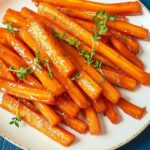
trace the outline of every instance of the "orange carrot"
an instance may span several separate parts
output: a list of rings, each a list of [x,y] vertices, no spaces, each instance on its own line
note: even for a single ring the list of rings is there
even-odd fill
[[[93,18],[96,14],[96,12],[92,11],[85,10],[81,9],[71,8],[66,7],[68,8],[62,7],[64,8],[60,7],[56,7],[57,9],[63,13],[64,13],[69,16],[72,17],[88,21],[93,21]],[[128,19],[124,16],[117,16],[117,18],[115,19],[125,21]]]
[[[118,66],[124,71],[141,83],[146,85],[149,84],[150,84],[150,81],[149,74],[145,72],[141,69],[137,67],[122,56],[121,56],[111,48],[105,44],[103,42],[99,41],[94,42],[92,34],[84,29],[69,18],[64,14],[63,14],[53,7],[46,3],[40,3],[38,8],[38,12],[42,15],[46,17],[50,20],[53,16],[53,18],[56,17],[57,19],[53,21],[58,25],[62,27],[66,30],[71,33],[79,39],[83,41],[87,44],[92,47],[94,45],[95,50],[100,54],[106,58],[117,66]],[[136,77],[135,75],[136,73]]]
[[[37,43],[38,46],[47,54],[53,63],[58,69],[63,76],[68,77],[73,76],[71,75],[75,72],[75,68],[71,62],[67,57],[65,57],[62,55],[64,51],[59,44],[54,38],[52,34],[52,33],[46,31],[42,25],[38,22],[38,18],[36,21],[35,19],[28,22],[27,29],[30,34]],[[46,40],[45,38],[46,36]]]
[[[141,119],[144,115],[146,111],[146,109],[145,108],[141,108],[135,105],[123,98],[121,98],[118,102],[117,104],[124,112],[133,117],[136,119]]]
[[[114,21],[107,21],[106,24],[109,28],[125,33],[129,35],[131,35],[135,37],[143,39],[147,39],[148,37],[148,30],[142,27],[137,26],[124,21],[121,21],[118,20]]]
[[[0,90],[3,92],[16,96],[20,98],[27,99],[32,101],[45,103],[50,104],[54,104],[55,102],[55,100],[52,94],[52,93],[49,92],[39,88],[34,88],[25,84],[16,82],[15,81],[7,80],[0,78]]]
[[[114,71],[111,71],[106,69],[102,69],[104,76],[110,83],[114,84],[123,88],[125,88],[129,90],[133,90],[135,89],[137,84],[136,85],[136,80],[135,80],[132,78],[128,76],[120,74]]]
[[[113,4],[107,4],[95,2],[85,1],[84,2],[81,0],[67,0],[63,1],[59,0],[32,0],[37,3],[40,2],[46,2],[55,6],[64,7],[77,8],[79,9],[92,11],[96,12],[100,10],[104,10],[108,13],[113,14],[134,14],[141,13],[140,3],[138,1],[134,2],[115,3]]]
[[[70,99],[67,95],[67,97],[65,96],[60,96],[62,97],[58,97],[56,103],[56,105],[59,109],[60,110],[69,116],[69,117],[74,118],[77,116],[80,110],[80,108],[72,101]]]
[[[14,114],[18,114],[23,117],[23,119],[25,122],[39,131],[43,133],[53,140],[59,143],[64,146],[68,146],[73,143],[73,142],[76,137],[67,131],[58,126],[52,127],[51,126],[49,122],[42,116],[36,113],[22,104],[20,103],[12,97],[7,95],[4,95],[3,97],[2,104],[2,108]]]
[[[14,38],[13,34],[7,32],[6,36],[7,38],[7,44],[21,56],[24,60],[28,66],[32,68],[35,74],[42,83],[44,87],[48,89],[50,91],[54,93],[54,95],[58,96],[62,94],[64,91],[64,89],[56,79],[54,76],[51,80],[50,78],[47,71],[42,67],[42,64],[41,66],[39,61],[40,69],[35,62],[35,58],[28,48],[28,47],[24,45],[24,43],[19,40],[15,37]]]
[[[82,69],[90,75],[93,79],[94,80],[102,87],[104,96],[108,98],[106,99],[109,99],[112,103],[116,103],[119,99],[121,95],[108,81],[99,73],[91,66],[85,63],[85,62],[84,58],[83,58],[77,54],[76,50],[72,47],[65,43],[61,41],[60,41],[61,43],[65,48],[68,54],[74,58],[77,64],[81,67],[82,67]]]
[[[100,124],[97,114],[92,106],[87,107],[85,110],[84,109],[86,117],[89,128],[90,133],[93,135],[95,135],[100,134],[101,130]]]
[[[74,130],[82,134],[86,132],[88,128],[88,125],[84,122],[77,118],[72,118],[67,115],[66,114],[59,111],[57,111],[61,117],[62,118],[62,122],[66,125],[68,126]]]
[[[12,26],[19,28],[25,25],[24,22],[24,20],[19,12],[15,11],[11,9],[8,9],[5,14],[3,18],[5,21],[12,23]]]
[[[106,106],[104,101],[103,98],[104,97],[100,97],[97,101],[93,102],[92,103],[93,106],[96,112],[104,112],[106,110]]]
[[[140,47],[138,43],[137,44],[136,40],[132,39],[134,38],[128,35],[117,31],[112,29],[110,29],[110,32],[115,36],[121,40],[131,52],[135,54],[139,52],[139,47]]]
[[[4,78],[10,80],[15,80],[15,77],[11,74],[6,65],[2,60],[1,58],[0,60],[0,78]]]
[[[51,67],[52,71],[56,77],[59,82],[64,86],[67,91],[69,95],[72,99],[78,106],[82,108],[86,108],[88,104],[87,100],[86,99],[75,84],[70,79],[66,78],[63,77],[59,72],[56,67],[54,67],[51,63],[50,69]],[[26,43],[35,53],[38,52],[38,45],[36,43],[28,33],[25,29],[23,29],[20,31],[20,35],[23,41],[26,42]],[[49,57],[40,49],[39,50],[41,55],[41,59],[46,58],[50,61]]]
[[[122,42],[118,39],[117,38],[112,36],[111,38],[111,42],[112,44],[120,54],[130,61],[134,64],[141,68],[143,68],[144,67],[142,62],[132,53],[129,51],[123,43],[124,42]]]
[[[19,56],[7,48],[0,44],[0,57],[7,65],[8,66],[12,66],[15,70],[19,70],[20,67],[25,67],[26,65]],[[40,83],[38,83],[40,82],[36,80],[32,75],[28,74],[27,73],[26,78],[27,80],[22,79],[24,83],[29,84],[29,85],[41,88],[42,87]]]
[[[34,103],[34,105],[38,108],[45,118],[49,121],[52,126],[53,126],[59,123],[61,120],[60,118],[53,109],[46,105],[41,103]],[[13,66],[16,71],[18,70],[20,64],[20,68],[24,63],[20,57],[11,51],[7,49],[0,49],[3,50],[1,54],[0,52],[2,59],[3,57],[4,61],[8,63],[8,64]],[[25,83],[30,85],[36,88],[42,88],[42,85],[32,76],[27,75],[27,79],[25,79],[21,80]],[[6,71],[7,70],[9,69],[6,69],[5,72],[5,75],[7,72],[7,74],[5,77],[3,74],[4,78],[6,78],[11,75],[11,73]],[[16,61],[14,60],[19,60],[20,58],[20,63],[15,63]],[[11,78],[12,81],[16,80],[13,78]],[[26,104],[30,103],[28,102],[26,102]],[[22,99],[21,102],[23,101]],[[28,106],[30,105],[28,105],[26,105]],[[8,54],[10,55],[7,55]]]
[[[112,104],[108,101],[105,99],[106,108],[105,113],[108,118],[113,124],[117,124],[119,121],[119,115],[115,108],[114,108],[113,104]]]

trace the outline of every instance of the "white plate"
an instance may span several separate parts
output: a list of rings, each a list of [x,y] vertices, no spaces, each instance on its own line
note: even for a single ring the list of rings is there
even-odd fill
[[[83,135],[81,135],[69,129],[73,133],[78,137],[77,141],[72,145],[68,148],[64,148],[44,135],[33,128],[24,123],[23,123],[19,129],[14,126],[10,126],[9,123],[12,117],[12,115],[4,110],[0,109],[0,135],[1,135],[13,143],[16,143],[16,145],[24,149],[39,150],[43,149],[44,150],[79,150],[77,149],[84,150],[92,150],[90,149],[99,150],[114,149],[128,142],[140,133],[149,125],[150,121],[150,87],[142,86],[135,91],[137,92],[129,92],[122,90],[124,96],[132,100],[132,102],[142,107],[146,106],[148,112],[145,116],[141,121],[136,120],[125,114],[120,110],[119,111],[122,117],[122,122],[117,125],[112,125],[107,118],[100,116],[100,120],[102,125],[103,130],[103,134],[99,136],[92,136],[88,133]],[[31,0],[0,0],[0,19],[2,22],[2,18],[5,12],[8,8],[19,10],[24,6],[28,7],[36,11],[36,9]],[[139,41],[141,46],[141,51],[144,51],[140,55],[141,60],[145,63],[146,71],[150,71],[150,41]],[[137,16],[129,17],[130,22],[141,26],[142,25],[150,30],[150,23],[148,20],[150,19],[150,15],[147,9],[143,7],[143,16]],[[98,0],[104,2],[109,2],[111,3],[116,2],[122,2],[126,0]]]

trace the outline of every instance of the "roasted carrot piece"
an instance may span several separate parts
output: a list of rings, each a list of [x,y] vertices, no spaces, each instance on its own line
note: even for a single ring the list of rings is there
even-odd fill
[[[125,33],[129,35],[131,35],[135,37],[143,39],[147,39],[148,37],[148,30],[142,27],[137,26],[124,21],[121,21],[117,20],[112,22],[111,21],[107,21],[106,24],[109,28]]]
[[[124,112],[133,117],[136,119],[141,119],[144,115],[146,111],[146,109],[145,108],[141,108],[135,105],[123,98],[120,98],[120,99],[117,104]]]
[[[93,106],[96,112],[104,112],[106,108],[105,101],[104,103],[103,97],[104,96],[100,97],[97,101],[93,102],[92,103]]]
[[[136,43],[136,40],[132,39],[134,38],[128,35],[112,29],[110,29],[110,32],[115,36],[121,40],[132,53],[137,54],[139,51],[139,47],[140,47],[137,41]]]
[[[41,82],[45,88],[54,93],[54,95],[58,96],[62,94],[65,91],[62,85],[58,82],[56,78],[54,76],[51,80],[48,73],[42,66],[42,65],[38,64],[40,65],[40,69],[35,62],[35,58],[34,56],[30,51],[27,46],[24,45],[24,43],[15,37],[10,33],[7,33],[6,38],[7,36],[7,44],[15,51],[21,56],[28,66],[32,66],[30,67],[34,70],[33,71],[37,77]]]
[[[111,71],[106,69],[102,69],[104,76],[109,82],[120,87],[125,88],[129,90],[133,90],[135,89],[137,84],[136,80],[135,80],[132,78],[126,75],[123,75],[118,73],[114,71]]]
[[[68,146],[74,142],[75,136],[70,133],[62,128],[58,126],[52,127],[51,126],[49,122],[44,118],[40,115],[36,113],[30,109],[28,108],[24,105],[20,103],[12,97],[8,95],[5,94],[3,97],[2,104],[1,103],[2,108],[14,114],[16,114],[16,113],[23,117],[23,119],[25,122],[39,131],[43,133],[49,137],[53,140],[59,143],[64,146]]]
[[[62,7],[56,7],[57,9],[63,13],[64,13],[69,16],[71,17],[80,19],[88,21],[93,21],[93,18],[96,14],[96,12],[92,11],[85,10],[81,9],[71,8],[66,7],[68,8]],[[125,16],[117,16],[117,18],[115,19],[125,21],[127,20]]]
[[[86,108],[88,104],[87,100],[86,99],[75,84],[68,78],[64,78],[59,72],[56,67],[51,64],[50,69],[51,67],[52,71],[56,77],[59,82],[63,85],[64,85],[64,86],[67,91],[69,95],[72,99],[78,106],[82,108]],[[26,42],[26,43],[35,53],[38,52],[38,46],[35,41],[34,41],[30,35],[25,29],[21,29],[20,33],[19,33],[23,41]],[[50,61],[50,60],[46,53],[44,53],[40,48],[39,50],[41,55],[41,59],[46,58]]]
[[[102,87],[104,96],[108,98],[106,99],[109,99],[112,103],[116,103],[119,99],[121,95],[110,83],[106,80],[105,79],[104,77],[91,66],[85,63],[84,57],[83,59],[82,57],[78,55],[77,51],[75,49],[64,42],[60,41],[61,43],[65,48],[67,53],[75,59],[77,64],[81,67],[82,67],[82,69],[90,75],[93,79],[94,80]]]
[[[11,74],[6,65],[2,60],[1,58],[0,60],[0,78],[4,78],[10,80],[15,80],[15,77]]]
[[[55,1],[57,0],[32,0],[37,3],[38,2],[46,2],[55,6],[64,7],[77,8],[79,9],[92,11],[96,12],[100,10],[104,10],[108,13],[113,14],[134,14],[141,13],[140,3],[138,1],[134,2],[115,3],[113,4],[107,4],[95,2],[85,1],[84,2],[81,0],[67,0],[63,1],[59,0]]]
[[[111,103],[105,99],[105,103],[106,107],[105,114],[108,118],[113,124],[117,124],[119,121],[120,120],[119,115],[117,111],[114,107],[112,103]]]
[[[19,28],[25,25],[24,22],[24,20],[19,12],[15,11],[11,9],[8,9],[5,14],[3,18],[3,20],[7,21],[8,22],[12,23],[12,26]]]
[[[61,116],[62,120],[63,123],[71,128],[76,131],[82,134],[86,132],[88,128],[88,125],[84,122],[77,118],[72,118],[70,117],[66,114],[59,111],[57,111],[60,116]]]
[[[71,100],[67,95],[67,97],[63,95],[63,96],[57,98],[56,105],[59,109],[60,110],[69,116],[69,117],[74,118],[77,116],[80,110],[80,108],[72,101]]]
[[[5,92],[12,95],[16,96],[20,98],[27,99],[32,101],[45,103],[50,104],[54,104],[55,102],[55,100],[52,94],[52,93],[49,92],[39,88],[34,88],[31,86],[25,85],[27,84],[20,83],[13,81],[0,78],[0,82],[1,82],[0,86],[0,90],[3,92]]]
[[[6,66],[10,66],[14,67],[15,70],[17,70],[21,67],[25,67],[26,65],[19,56],[7,48],[0,44],[0,58],[8,65]],[[38,83],[40,82],[36,80],[32,75],[28,74],[26,75],[27,79],[26,77],[27,80],[22,79],[24,83],[28,84],[32,86],[40,87],[40,88],[42,87],[40,83]]]
[[[38,12],[42,15],[46,17],[48,18],[46,19],[51,19],[52,17],[56,17],[57,19],[53,21],[58,25],[62,27],[66,30],[71,33],[79,39],[83,41],[91,47],[94,45],[95,50],[100,54],[106,58],[117,66],[118,66],[124,71],[141,83],[146,85],[149,84],[150,84],[150,75],[130,62],[122,56],[119,55],[115,50],[103,43],[104,42],[98,41],[94,42],[93,39],[93,37],[91,33],[87,31],[77,24],[64,14],[60,12],[55,8],[46,3],[40,3],[38,8]],[[136,73],[136,77],[135,75]]]
[[[141,68],[145,67],[144,66],[142,62],[140,62],[142,61],[138,59],[134,54],[129,51],[123,43],[124,42],[122,42],[118,39],[115,37],[113,36],[109,39],[111,39],[111,42],[112,44],[120,54],[130,61],[134,64]]]
[[[37,43],[39,47],[40,48],[47,53],[47,54],[50,58],[53,63],[58,69],[63,76],[68,77],[72,76],[72,75],[75,71],[76,70],[74,66],[68,58],[63,56],[63,54],[64,50],[62,49],[60,44],[55,40],[52,34],[52,33],[46,31],[42,25],[36,20],[30,20],[27,26],[28,31],[30,34],[34,39]],[[46,40],[45,38],[46,36]]]
[[[101,133],[101,128],[99,120],[96,112],[92,106],[90,106],[85,109],[84,110],[86,117],[89,128],[89,130],[92,135],[96,135]]]

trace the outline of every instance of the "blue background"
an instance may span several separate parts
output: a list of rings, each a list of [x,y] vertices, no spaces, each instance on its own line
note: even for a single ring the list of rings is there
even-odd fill
[[[150,150],[150,126],[148,127],[147,127],[145,131],[142,133],[136,138],[124,146],[118,149],[119,150]],[[1,137],[0,138],[0,150],[20,150],[20,149],[10,143]],[[141,0],[147,7],[148,8],[150,9],[150,0]]]

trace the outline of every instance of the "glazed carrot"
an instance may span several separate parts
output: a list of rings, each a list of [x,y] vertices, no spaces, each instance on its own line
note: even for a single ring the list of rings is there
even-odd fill
[[[119,115],[115,108],[114,108],[113,104],[108,101],[105,99],[106,108],[105,113],[105,114],[108,118],[113,124],[117,124],[119,121]]]
[[[122,56],[119,55],[116,51],[105,44],[103,42],[99,41],[94,42],[92,34],[84,29],[69,18],[64,14],[63,14],[53,7],[46,3],[40,3],[38,8],[38,12],[42,15],[46,17],[49,19],[56,17],[57,18],[54,22],[58,25],[62,27],[66,30],[71,33],[79,39],[83,41],[87,44],[92,47],[94,45],[96,52],[100,54],[106,58],[110,61],[117,66],[118,66],[124,71],[141,83],[146,85],[149,84],[150,84],[150,81],[149,74],[145,72],[141,69],[137,67]],[[136,77],[135,75],[136,73]]]
[[[101,133],[101,129],[99,120],[97,114],[92,106],[90,106],[85,109],[84,110],[86,117],[89,128],[89,130],[92,135],[96,135]]]
[[[107,21],[106,24],[109,28],[125,33],[129,35],[131,35],[135,37],[143,39],[147,39],[148,37],[148,30],[142,27],[137,26],[124,21],[120,21],[116,20],[117,21]]]
[[[10,66],[14,67],[15,70],[19,70],[20,67],[25,67],[26,65],[19,56],[7,48],[0,44],[0,58],[8,65],[6,66]],[[40,82],[36,80],[32,75],[28,74],[26,76],[26,80],[22,79],[23,82],[32,86],[38,87],[40,88],[42,87],[40,83],[38,83]]]
[[[2,60],[1,58],[0,61],[0,78],[4,78],[10,80],[15,80],[15,78],[8,70],[7,66],[6,65]]]
[[[55,100],[52,94],[52,93],[49,92],[39,88],[34,88],[25,84],[16,82],[15,81],[7,80],[0,78],[0,89],[2,92],[6,92],[6,93],[16,96],[20,98],[27,99],[32,101],[45,103],[50,104],[54,104],[55,102]]]
[[[123,43],[124,42],[122,42],[118,39],[115,37],[113,36],[109,39],[111,39],[112,46],[113,45],[116,49],[119,53],[131,62],[137,66],[141,68],[144,68],[144,66],[142,62],[140,62],[142,61],[138,59],[134,54],[129,51]]]
[[[67,91],[69,95],[72,99],[78,106],[82,108],[86,108],[88,104],[87,100],[86,99],[75,84],[70,79],[66,78],[63,77],[59,72],[56,67],[51,64],[50,69],[51,67],[52,71],[56,77],[59,82],[64,86]],[[20,33],[19,33],[23,41],[26,42],[27,45],[36,53],[38,50],[38,45],[36,43],[28,33],[25,29],[21,29]],[[40,48],[39,50],[41,55],[41,59],[46,58],[50,61],[50,60],[46,53],[44,53]]]
[[[34,70],[33,71],[37,77],[41,82],[45,88],[54,93],[54,95],[58,96],[62,94],[64,92],[64,88],[62,86],[57,80],[54,76],[51,80],[50,78],[47,71],[42,67],[43,66],[39,64],[40,66],[40,68],[36,65],[34,61],[35,59],[34,55],[31,53],[27,46],[24,45],[24,43],[15,37],[11,33],[7,33],[6,38],[7,36],[7,44],[15,51],[21,56],[28,66],[32,66],[30,67]]]
[[[104,103],[103,97],[104,96],[100,97],[97,101],[93,102],[92,103],[93,106],[96,112],[104,112],[106,108],[105,101]]]
[[[74,130],[82,134],[86,132],[88,128],[88,125],[84,122],[77,118],[72,118],[67,115],[66,114],[59,111],[57,111],[61,117],[62,118],[62,122],[66,125],[68,126]]]
[[[112,29],[110,29],[110,32],[115,36],[121,40],[131,52],[135,54],[139,52],[139,47],[140,47],[138,43],[137,44],[136,40],[132,39],[134,38],[128,35]]]
[[[109,99],[112,103],[116,103],[119,99],[121,95],[108,81],[99,73],[91,66],[85,63],[84,57],[83,59],[81,56],[80,57],[74,48],[65,43],[61,41],[60,41],[61,43],[65,48],[68,54],[74,58],[77,64],[81,67],[82,67],[82,69],[90,75],[93,79],[94,80],[102,87],[104,96],[108,98],[106,99]]]
[[[39,47],[40,48],[47,53],[47,54],[50,58],[53,63],[58,69],[63,76],[68,77],[73,76],[71,75],[75,72],[75,68],[71,62],[67,57],[65,57],[62,55],[64,51],[59,44],[54,38],[52,34],[52,33],[46,31],[40,23],[36,20],[33,20],[27,23],[29,24],[27,25],[28,31],[30,34],[34,39],[37,43]],[[46,41],[45,39],[46,36]]]
[[[138,1],[134,2],[115,3],[113,4],[107,4],[95,2],[85,1],[84,2],[79,0],[67,0],[63,1],[59,0],[32,0],[35,2],[49,2],[47,3],[51,4],[55,6],[64,7],[76,8],[84,10],[94,11],[96,12],[100,10],[104,10],[108,13],[113,14],[134,14],[141,13],[140,3]]]
[[[49,121],[52,126],[53,126],[59,123],[61,120],[60,118],[52,108],[49,108],[51,107],[41,103],[34,103],[34,105],[38,108],[45,118]],[[13,66],[16,71],[18,70],[18,68],[22,67],[24,63],[20,57],[11,51],[7,49],[1,49],[2,51],[2,53],[0,53],[1,54],[0,57],[2,57],[6,63],[7,62],[9,65]],[[27,75],[27,78],[22,80],[23,82],[36,88],[42,88],[42,85],[32,76]],[[9,69],[6,69],[5,72],[5,74],[7,73],[6,77],[4,76],[5,79],[7,77],[10,76],[6,71],[7,70]],[[17,64],[15,60],[20,60]],[[16,80],[11,78],[11,80],[15,81]],[[30,102],[26,102],[26,104],[28,103]],[[10,71],[9,73],[11,74]],[[21,102],[23,101],[22,99]],[[27,106],[29,106],[28,104]],[[8,54],[10,55],[7,55]]]
[[[64,13],[69,16],[72,17],[88,21],[93,21],[93,18],[96,14],[96,12],[92,11],[85,10],[81,9],[71,8],[66,7],[68,8],[62,7],[64,8],[60,7],[56,7],[57,9],[63,13]],[[117,18],[115,19],[125,21],[128,19],[124,16],[117,16]]]
[[[24,22],[24,20],[19,12],[15,11],[11,9],[8,9],[5,14],[3,18],[3,20],[7,21],[8,22],[12,23],[12,26],[19,28],[25,25]]]
[[[136,80],[135,80],[132,78],[128,76],[121,74],[118,73],[114,71],[111,71],[106,69],[102,69],[104,76],[109,82],[120,87],[125,88],[129,90],[133,90],[135,89],[137,84]]]
[[[20,103],[12,97],[4,94],[2,104],[2,108],[14,114],[16,114],[16,113],[23,117],[23,120],[28,124],[36,129],[46,135],[53,140],[59,143],[64,146],[68,146],[74,142],[75,136],[70,133],[62,128],[58,126],[53,127],[52,128],[50,124],[45,118],[38,114],[33,111],[22,104]]]
[[[146,111],[146,109],[145,108],[141,108],[135,105],[123,98],[121,98],[118,102],[117,104],[124,112],[133,117],[136,119],[141,119],[144,115]]]
[[[59,109],[60,110],[69,116],[69,117],[74,118],[77,116],[80,110],[80,109],[74,102],[70,100],[68,96],[67,97],[65,96],[60,96],[62,97],[58,97],[56,103],[56,105]]]

